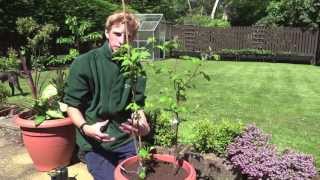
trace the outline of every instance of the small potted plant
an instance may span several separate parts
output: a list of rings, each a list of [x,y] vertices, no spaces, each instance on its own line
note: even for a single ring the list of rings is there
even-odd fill
[[[58,28],[50,24],[40,25],[31,18],[19,18],[17,21],[17,29],[19,33],[26,36],[27,44],[21,48],[21,58],[24,71],[27,75],[27,79],[32,93],[34,102],[32,107],[16,116],[15,122],[21,129],[24,144],[37,170],[42,171],[48,171],[60,166],[69,165],[75,145],[75,129],[71,120],[65,116],[64,110],[65,111],[67,107],[61,103],[64,87],[65,73],[61,70],[57,70],[55,78],[42,90],[45,84],[45,80],[40,83],[40,76],[43,72],[43,68],[41,61],[49,58],[48,47],[48,41],[51,40],[51,34],[57,30]],[[29,69],[27,65],[27,59],[31,61],[32,68]]]

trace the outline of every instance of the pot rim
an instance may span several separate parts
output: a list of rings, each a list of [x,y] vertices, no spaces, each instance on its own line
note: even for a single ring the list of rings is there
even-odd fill
[[[25,119],[20,117],[20,114],[19,114],[15,116],[14,121],[18,126],[28,128],[45,128],[58,127],[63,126],[72,125],[73,123],[70,117],[66,117],[62,119],[56,119],[46,120],[38,126],[35,126],[34,120]]]
[[[135,162],[138,158],[137,156],[133,156],[124,160],[117,165],[114,172],[115,179],[127,180],[123,174],[122,174],[121,170],[120,166],[121,167],[126,163]],[[188,162],[184,160],[183,163],[182,168],[188,173],[189,173],[187,177],[184,179],[189,180],[195,180],[196,178],[196,172],[193,166]],[[153,154],[154,158],[158,160],[166,162],[173,163],[175,162],[175,157],[171,155],[167,154]]]

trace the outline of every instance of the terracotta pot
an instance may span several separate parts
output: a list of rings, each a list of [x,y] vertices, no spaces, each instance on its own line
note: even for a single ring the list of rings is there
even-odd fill
[[[35,166],[38,171],[49,171],[56,168],[61,166],[65,166],[69,164],[71,160],[75,145],[75,129],[73,124],[70,118],[51,120],[47,120],[37,127],[35,127],[33,120],[29,120],[23,119],[21,115],[17,115],[15,119],[15,123],[19,126],[22,131],[22,135],[24,144]]]
[[[115,180],[128,180],[122,173],[120,167],[123,166],[134,164],[138,159],[138,157],[137,156],[133,156],[119,163],[115,169],[114,174]],[[191,164],[186,161],[183,161],[182,167],[186,172],[189,175],[184,179],[187,180],[196,180],[196,172],[194,168]],[[176,163],[175,158],[174,156],[165,154],[153,154],[154,158],[159,161],[171,163]]]

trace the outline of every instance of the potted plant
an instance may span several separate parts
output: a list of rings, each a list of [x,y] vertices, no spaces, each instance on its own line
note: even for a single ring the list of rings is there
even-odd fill
[[[121,162],[115,169],[115,179],[119,180],[133,178],[126,176],[126,173],[132,172],[134,178],[138,178],[143,179],[150,177],[151,173],[158,178],[165,174],[169,176],[164,177],[164,179],[173,179],[173,178],[193,180],[196,179],[196,174],[195,170],[192,165],[184,160],[179,156],[155,154],[151,153],[149,156],[149,151],[145,150],[142,145],[141,137],[133,133],[133,138],[136,145],[136,150],[138,155],[127,159]],[[132,85],[131,94],[132,94],[131,103],[126,107],[133,112],[133,122],[139,123],[139,115],[137,111],[142,108],[136,104],[134,100],[136,83],[138,77],[146,75],[140,62],[147,59],[150,57],[150,53],[144,48],[132,48],[129,44],[125,44],[115,55],[114,59],[120,62],[121,66],[121,70],[124,75],[131,81]],[[167,42],[163,46],[158,47],[165,50],[169,47],[166,46],[172,46],[172,43]],[[180,101],[182,91],[180,87],[179,89],[180,93],[178,93],[179,97],[178,98]],[[176,128],[176,132],[179,130]],[[149,41],[152,42],[153,40]]]
[[[37,170],[42,171],[48,171],[56,168],[60,166],[65,166],[69,164],[75,147],[75,129],[70,118],[65,117],[66,105],[60,102],[62,98],[61,92],[63,83],[63,79],[64,73],[57,70],[58,75],[57,78],[44,88],[39,99],[36,100],[31,110],[23,112],[17,115],[14,122],[20,127],[22,134],[24,144]]]
[[[41,25],[37,24],[32,18],[21,18],[17,20],[18,32],[27,36],[27,44],[21,52],[23,65],[24,70],[28,76],[29,85],[32,91],[34,104],[28,111],[25,111],[16,116],[15,122],[21,129],[24,144],[37,170],[42,171],[48,171],[60,166],[69,165],[75,145],[75,129],[70,118],[65,118],[65,113],[66,107],[60,102],[63,96],[63,92],[65,73],[61,70],[57,70],[55,78],[41,91],[45,84],[45,81],[39,82],[40,76],[43,71],[41,64],[41,60],[48,58],[48,47],[47,42],[51,39],[50,36],[57,28],[51,24]],[[31,73],[27,65],[26,59],[31,60],[32,69],[35,73]]]

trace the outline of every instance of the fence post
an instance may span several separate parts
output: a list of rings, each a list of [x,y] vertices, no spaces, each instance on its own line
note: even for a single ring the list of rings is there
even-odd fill
[[[316,52],[314,57],[312,61],[313,61],[312,64],[317,65],[320,63],[320,41],[319,28],[316,33],[317,42],[316,43]]]

